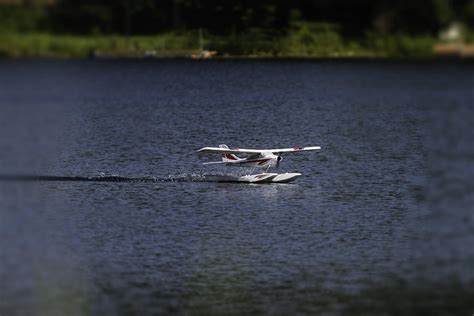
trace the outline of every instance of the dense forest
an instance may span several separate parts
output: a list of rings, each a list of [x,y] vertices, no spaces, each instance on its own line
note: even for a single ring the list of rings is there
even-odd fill
[[[290,45],[304,54],[311,55],[320,48],[327,47],[333,51],[373,49],[370,45],[377,46],[377,41],[391,41],[380,45],[407,46],[407,52],[418,43],[427,47],[438,37],[439,32],[454,22],[460,25],[468,39],[474,26],[474,0],[402,0],[398,1],[382,0],[377,1],[363,0],[301,0],[285,1],[281,0],[235,1],[211,0],[80,0],[0,0],[0,34],[51,34],[61,36],[117,36],[130,37],[168,34],[169,48],[187,48],[195,45],[196,30],[203,29],[209,47],[233,53],[268,52],[274,55],[280,51],[289,51],[284,45]],[[181,44],[172,44],[171,33],[177,38],[181,35]]]

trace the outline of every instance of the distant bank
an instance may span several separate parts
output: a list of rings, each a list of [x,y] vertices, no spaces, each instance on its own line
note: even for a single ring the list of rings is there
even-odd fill
[[[411,36],[403,34],[384,36],[369,34],[364,38],[359,40],[346,40],[338,36],[316,36],[311,37],[291,36],[269,39],[247,34],[227,37],[210,37],[205,40],[204,49],[194,34],[186,33],[170,33],[153,36],[136,36],[94,35],[86,36],[39,33],[26,34],[18,33],[0,33],[0,57],[7,58],[129,58],[205,58],[209,57],[221,59],[232,58],[432,58],[438,56],[444,56],[466,58],[474,58],[474,45],[452,44],[439,44],[436,38],[428,36]]]

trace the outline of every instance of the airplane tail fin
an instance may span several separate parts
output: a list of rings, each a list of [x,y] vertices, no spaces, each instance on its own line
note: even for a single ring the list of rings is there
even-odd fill
[[[236,155],[227,153],[222,155],[222,161],[225,162],[231,162],[239,160],[239,159]],[[218,148],[222,148],[229,149],[228,145],[222,144],[218,146],[220,147]]]

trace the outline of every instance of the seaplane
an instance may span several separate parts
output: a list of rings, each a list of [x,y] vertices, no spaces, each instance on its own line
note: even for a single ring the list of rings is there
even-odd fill
[[[257,183],[285,183],[292,182],[302,174],[300,173],[284,173],[280,174],[276,173],[268,173],[269,168],[278,166],[282,160],[282,155],[285,154],[307,151],[320,150],[320,146],[292,148],[274,149],[252,149],[230,148],[224,144],[223,144],[218,147],[204,147],[198,150],[198,153],[203,154],[222,154],[222,160],[214,162],[204,162],[203,164],[207,165],[222,164],[226,166],[231,166],[253,168],[264,168],[266,169],[264,173],[253,174],[241,176],[236,179],[240,182]]]

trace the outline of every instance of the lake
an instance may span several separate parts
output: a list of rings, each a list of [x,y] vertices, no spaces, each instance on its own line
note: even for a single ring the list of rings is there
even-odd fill
[[[217,315],[269,314],[273,315],[356,314],[451,314],[470,315],[474,310],[474,208],[474,63],[458,61],[405,62],[391,61],[353,61],[257,60],[253,61],[117,60],[102,61],[0,60],[0,258],[0,315],[165,314]],[[278,172],[299,172],[304,175],[291,184],[254,185],[218,182],[222,177],[247,174],[253,170],[200,164],[220,157],[201,157],[194,152],[201,147],[223,144],[243,148],[322,147],[321,151],[284,156]],[[19,175],[42,175],[43,179],[6,179]]]

